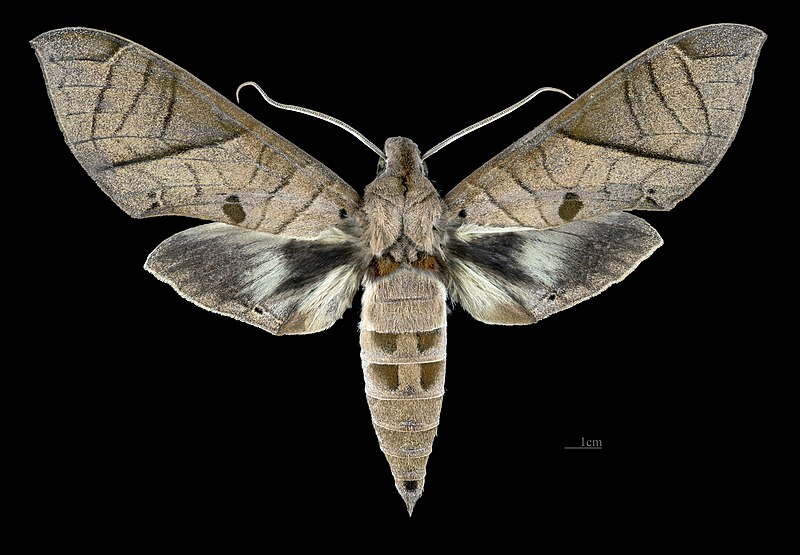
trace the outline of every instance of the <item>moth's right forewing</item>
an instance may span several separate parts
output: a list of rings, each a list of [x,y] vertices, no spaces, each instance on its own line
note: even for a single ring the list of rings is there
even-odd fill
[[[126,214],[136,217],[182,215],[295,237],[313,237],[347,217],[359,220],[359,195],[331,170],[261,123],[182,68],[138,44],[106,32],[81,28],[65,28],[43,34],[31,41],[40,62],[55,115],[71,151],[94,180]]]
[[[605,213],[634,209],[668,210],[692,192],[715,168],[733,139],[742,119],[751,88],[755,66],[766,35],[752,26],[721,24],[692,29],[659,43],[618,69],[551,118],[482,166],[453,189],[445,198],[451,221],[493,227],[527,227],[543,229]]]
[[[259,327],[277,335],[314,333],[331,327],[350,305],[361,283],[364,269],[369,259],[369,253],[360,241],[340,230],[331,230],[314,240],[292,239],[218,223],[195,227],[179,233],[164,241],[148,257],[145,268],[163,281],[169,284],[182,296],[201,307]]]
[[[477,320],[491,324],[528,324],[570,307],[603,291],[609,286],[622,280],[663,243],[655,229],[642,219],[627,213],[616,213],[570,223],[557,228],[542,230],[504,230],[474,226],[462,226],[451,231],[447,254],[449,282],[448,288],[454,301],[460,304]]]

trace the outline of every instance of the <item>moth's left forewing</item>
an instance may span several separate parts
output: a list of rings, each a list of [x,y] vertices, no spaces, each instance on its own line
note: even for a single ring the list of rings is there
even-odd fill
[[[357,238],[340,229],[332,228],[314,240],[295,239],[254,231],[219,223],[213,223],[192,228],[172,236],[157,247],[146,260],[145,268],[196,305],[259,327],[276,335],[314,333],[331,327],[351,304],[354,294],[359,288],[369,253]]]
[[[260,122],[181,67],[142,46],[117,35],[87,28],[66,28],[43,33],[31,42],[39,59],[56,119],[74,156],[105,193],[127,214],[139,218],[168,215],[183,215],[291,237],[312,238],[347,218],[359,220],[359,195],[329,168]]]
[[[751,90],[756,62],[766,35],[756,28],[734,24],[719,24],[694,29],[667,39],[625,64],[551,118],[482,166],[446,195],[450,221],[493,227],[526,227],[544,229],[606,213],[637,209],[668,210],[692,192],[715,168],[736,134]]]

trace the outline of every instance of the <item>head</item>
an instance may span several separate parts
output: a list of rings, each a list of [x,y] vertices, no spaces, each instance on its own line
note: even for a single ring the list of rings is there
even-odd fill
[[[404,137],[391,137],[385,141],[384,151],[386,158],[385,163],[381,164],[384,175],[393,176],[407,175],[416,173],[418,174],[427,175],[427,169],[423,161],[418,146],[412,141]]]

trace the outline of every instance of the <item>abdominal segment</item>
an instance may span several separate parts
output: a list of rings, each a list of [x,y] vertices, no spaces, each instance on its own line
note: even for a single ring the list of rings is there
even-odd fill
[[[367,399],[379,444],[389,463],[398,490],[411,513],[423,490],[426,465],[437,430],[444,390],[446,338],[446,290],[443,284],[432,272],[401,266],[389,275],[371,279],[365,284],[360,338],[362,363]]]

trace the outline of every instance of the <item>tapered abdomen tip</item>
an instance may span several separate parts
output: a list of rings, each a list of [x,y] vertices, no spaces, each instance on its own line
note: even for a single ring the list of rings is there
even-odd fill
[[[409,515],[410,517],[415,505],[421,496],[424,484],[424,480],[397,480],[395,484],[398,491],[406,504]]]

